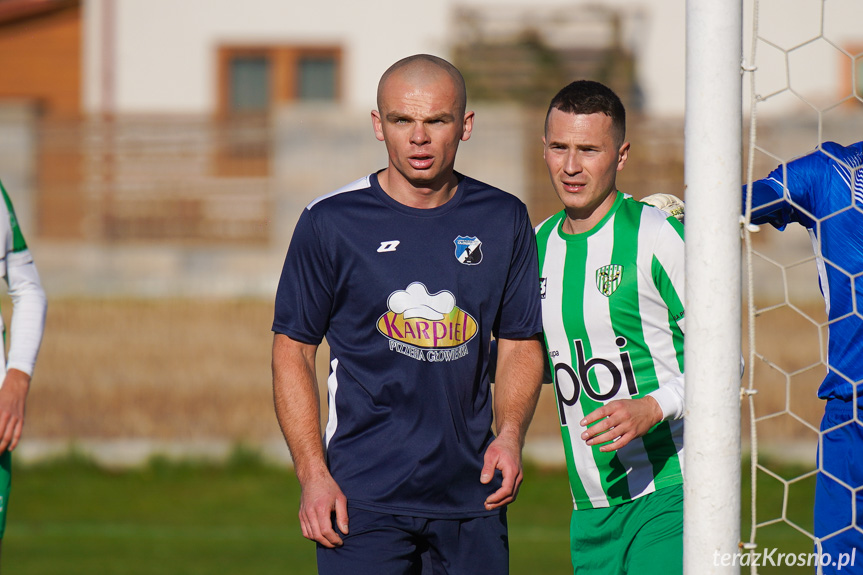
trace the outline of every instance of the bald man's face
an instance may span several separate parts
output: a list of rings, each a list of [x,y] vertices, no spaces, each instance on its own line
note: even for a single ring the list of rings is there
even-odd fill
[[[415,188],[436,188],[452,179],[458,144],[469,139],[472,127],[473,113],[463,113],[458,103],[460,99],[454,83],[450,76],[438,68],[428,67],[422,70],[403,70],[392,74],[381,87],[378,110],[372,112],[374,130],[377,139],[386,143],[389,159],[389,167]],[[396,173],[390,173],[389,178],[395,177]]]

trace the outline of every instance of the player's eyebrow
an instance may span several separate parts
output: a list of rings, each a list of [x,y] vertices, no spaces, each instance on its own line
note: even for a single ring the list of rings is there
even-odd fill
[[[589,142],[581,142],[571,143],[565,139],[553,139],[548,141],[548,147],[559,147],[572,148],[581,151],[593,151],[602,149],[602,145]]]
[[[424,122],[441,121],[453,121],[455,116],[450,112],[446,111],[442,111],[423,118],[416,118],[405,112],[393,111],[387,113],[385,117],[388,121],[405,120],[414,120],[419,119]]]

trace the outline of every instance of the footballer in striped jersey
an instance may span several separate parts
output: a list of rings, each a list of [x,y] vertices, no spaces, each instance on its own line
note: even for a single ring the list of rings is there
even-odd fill
[[[625,110],[613,91],[598,82],[576,81],[561,90],[551,102],[546,120],[544,155],[554,188],[565,208],[536,227],[542,294],[543,326],[556,397],[574,507],[570,528],[573,566],[576,574],[682,573],[684,253],[683,226],[673,215],[625,196],[616,189],[616,174],[625,166],[630,146],[625,140]]]
[[[44,329],[47,302],[36,267],[20,228],[9,196],[0,181],[0,239],[2,243],[0,254],[0,272],[8,286],[8,292],[13,304],[8,357],[5,353],[5,345],[0,347],[0,421],[0,544],[5,533],[6,517],[11,480],[11,452],[17,445],[23,429],[26,400]],[[0,329],[5,344],[7,334],[4,322],[0,316]]]

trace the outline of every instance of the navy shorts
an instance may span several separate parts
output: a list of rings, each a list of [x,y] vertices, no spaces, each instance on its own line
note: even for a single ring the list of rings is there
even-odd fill
[[[817,475],[814,514],[814,528],[817,539],[815,550],[820,553],[829,553],[832,560],[822,562],[823,574],[834,573],[840,570],[844,574],[863,573],[863,490],[856,492],[856,521],[852,520],[852,489],[859,489],[863,484],[863,465],[860,460],[863,449],[863,426],[854,420],[853,403],[840,400],[828,400],[821,425],[822,438],[819,444],[819,471]],[[853,568],[845,559],[852,556],[856,562]],[[858,419],[863,418],[863,410],[859,408]],[[845,563],[844,567],[837,568],[840,563]]]
[[[318,574],[323,575],[486,575],[505,575],[509,573],[509,548],[505,507],[494,515],[463,519],[434,519],[378,513],[349,506],[349,535],[342,534],[343,546],[332,549],[317,545]]]

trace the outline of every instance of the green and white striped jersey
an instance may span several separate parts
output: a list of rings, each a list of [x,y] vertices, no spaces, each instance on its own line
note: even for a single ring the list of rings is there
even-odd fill
[[[21,231],[10,199],[1,181],[0,183],[0,256],[0,274],[8,285],[8,293],[13,304],[11,327],[11,339],[8,356],[5,355],[6,331],[2,317],[0,317],[0,331],[4,345],[0,345],[0,386],[7,369],[14,368],[32,375],[41,342],[45,322],[46,302],[45,294],[32,257]]]
[[[5,275],[7,257],[11,254],[22,254],[26,252],[28,254],[24,258],[29,260],[30,258],[26,242],[20,230],[15,212],[10,199],[1,181],[0,184],[0,194],[3,200],[0,204],[0,239],[2,242],[2,252],[0,252],[0,275]]]
[[[544,333],[552,369],[564,447],[575,509],[606,507],[635,499],[656,490],[683,482],[683,419],[684,245],[682,224],[665,213],[617,192],[616,202],[602,221],[589,232],[573,235],[564,233],[561,228],[566,214],[562,211],[536,226],[540,268]],[[644,436],[611,453],[599,452],[599,446],[588,447],[579,435],[585,430],[578,424],[585,415],[611,400],[642,397],[649,394],[658,401],[665,418]]]

